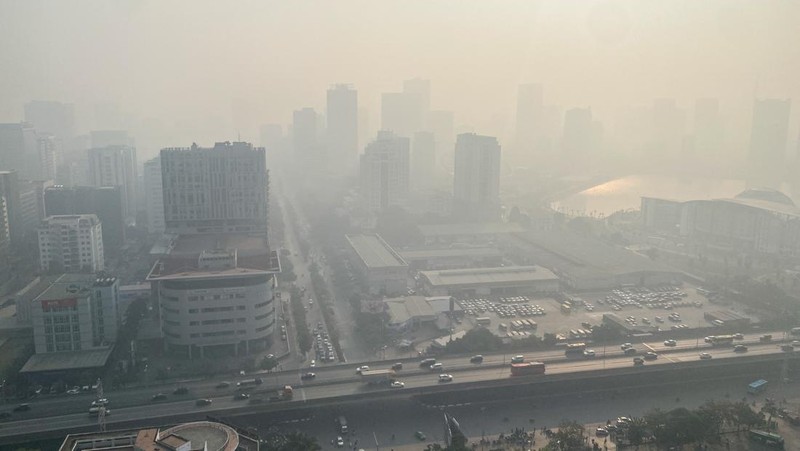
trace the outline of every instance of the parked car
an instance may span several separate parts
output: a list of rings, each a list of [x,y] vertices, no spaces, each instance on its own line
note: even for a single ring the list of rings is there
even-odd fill
[[[596,436],[601,437],[605,437],[609,435],[609,431],[605,428],[601,427],[597,427],[595,432]]]

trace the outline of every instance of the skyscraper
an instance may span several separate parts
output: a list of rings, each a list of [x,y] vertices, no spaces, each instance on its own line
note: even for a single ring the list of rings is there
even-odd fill
[[[382,93],[381,114],[381,129],[393,132],[399,136],[411,138],[416,131],[422,131],[425,127],[430,106],[430,80],[415,79],[405,81],[403,91],[398,93]]]
[[[194,144],[189,148],[167,148],[161,150],[161,160],[165,224],[167,231],[174,233],[195,234],[237,232],[267,234],[268,178],[265,149],[245,142],[221,142],[210,148],[203,148]]]
[[[360,167],[361,192],[367,208],[373,212],[379,212],[391,206],[405,206],[408,199],[410,162],[409,153],[409,139],[387,131],[379,131],[377,139],[368,145],[361,157]]]
[[[37,144],[39,155],[39,179],[44,180],[55,180],[57,176],[57,170],[61,157],[61,141],[53,135],[44,133],[38,133]]]
[[[144,201],[147,218],[148,233],[163,233],[165,230],[165,223],[162,178],[161,161],[159,156],[144,163],[143,171],[144,191]]]
[[[0,169],[5,171],[16,170],[20,178],[29,179],[40,179],[41,171],[37,138],[37,134],[31,124],[27,123],[9,123],[7,124],[0,124]]]
[[[100,187],[109,186],[119,186],[123,196],[123,212],[127,219],[135,218],[138,204],[136,187],[138,175],[136,149],[129,146],[114,145],[100,148],[89,149],[88,154],[90,183],[94,186]]]
[[[412,149],[412,173],[411,182],[413,189],[417,191],[432,188],[435,183],[436,147],[435,136],[433,132],[421,131],[414,134]]]
[[[754,104],[752,128],[749,150],[748,167],[749,171],[748,182],[751,186],[767,187],[776,189],[780,187],[785,171],[785,155],[788,136],[788,129],[791,103],[790,99],[757,99]]]
[[[8,224],[8,232],[11,244],[20,244],[24,240],[25,232],[21,208],[20,189],[20,183],[17,171],[0,171],[0,197],[4,198],[5,207]]]
[[[358,110],[357,91],[348,85],[338,84],[330,88],[327,92],[327,147],[328,161],[336,175],[350,175],[354,173],[357,164],[358,146]]]
[[[564,123],[562,145],[563,151],[565,155],[573,157],[587,157],[592,151],[593,138],[592,113],[590,108],[574,108],[566,111]]]
[[[517,100],[515,134],[515,141],[516,153],[521,154],[528,154],[536,149],[537,134],[541,134],[543,125],[541,124],[542,118],[543,88],[541,84],[523,84],[518,86]]]
[[[458,134],[455,148],[454,171],[454,209],[457,214],[463,217],[495,219],[499,211],[499,188],[501,149],[496,137],[483,136],[472,133]]]

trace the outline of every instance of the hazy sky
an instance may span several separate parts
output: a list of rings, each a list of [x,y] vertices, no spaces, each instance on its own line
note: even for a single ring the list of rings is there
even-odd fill
[[[800,2],[784,0],[493,1],[452,0],[222,1],[72,1],[0,0],[0,121],[20,121],[24,102],[34,98],[74,102],[79,115],[79,131],[95,127],[93,104],[113,102],[139,120],[158,119],[168,131],[172,145],[189,144],[194,133],[231,139],[238,129],[244,139],[256,141],[255,125],[266,122],[289,123],[292,110],[308,105],[324,111],[325,89],[334,82],[350,82],[359,89],[360,103],[373,111],[372,126],[378,126],[379,93],[399,90],[404,79],[419,77],[432,80],[432,108],[456,110],[458,122],[486,129],[492,124],[512,123],[517,84],[536,81],[545,84],[545,102],[568,106],[591,106],[604,121],[620,106],[651,103],[655,97],[675,97],[681,106],[690,106],[696,97],[720,97],[722,107],[741,117],[749,117],[753,95],[795,98],[795,114],[800,108]]]

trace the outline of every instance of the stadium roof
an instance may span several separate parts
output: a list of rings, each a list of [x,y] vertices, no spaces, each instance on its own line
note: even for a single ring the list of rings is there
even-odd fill
[[[22,373],[30,373],[54,371],[77,370],[103,367],[106,363],[112,351],[111,347],[102,349],[70,352],[60,352],[33,354],[20,371]]]
[[[421,233],[426,237],[452,236],[463,235],[499,234],[512,233],[517,233],[525,231],[524,227],[517,223],[455,223],[451,224],[438,224],[422,225],[418,226]]]
[[[505,267],[479,268],[430,271],[421,271],[422,276],[433,286],[474,285],[484,285],[518,283],[546,280],[558,280],[557,276],[550,270],[539,266],[509,266]]]
[[[398,267],[406,267],[408,263],[396,252],[376,233],[371,235],[345,235],[348,241],[353,249],[362,261],[364,265],[371,269],[377,268]]]

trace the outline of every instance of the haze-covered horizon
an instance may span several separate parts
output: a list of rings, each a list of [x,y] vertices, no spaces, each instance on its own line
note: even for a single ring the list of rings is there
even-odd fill
[[[695,98],[716,98],[739,152],[748,138],[754,97],[800,98],[800,53],[797,49],[800,3],[779,1],[616,1],[554,2],[410,1],[278,2],[268,1],[222,2],[200,1],[167,2],[141,1],[102,2],[10,1],[0,1],[0,61],[5,69],[0,76],[0,123],[23,120],[23,105],[30,100],[55,100],[75,103],[78,133],[100,128],[127,128],[137,137],[143,159],[154,154],[158,147],[237,138],[258,142],[258,126],[265,123],[290,124],[293,111],[308,106],[324,113],[326,88],[335,83],[351,83],[358,91],[360,107],[368,109],[371,132],[380,128],[380,93],[401,91],[403,80],[419,77],[431,81],[431,109],[455,111],[456,125],[468,125],[477,132],[507,138],[512,136],[518,84],[539,82],[544,88],[544,103],[561,108],[591,107],[594,116],[610,131],[621,111],[668,97],[691,114]],[[790,123],[789,142],[795,143],[799,116],[795,107]]]

